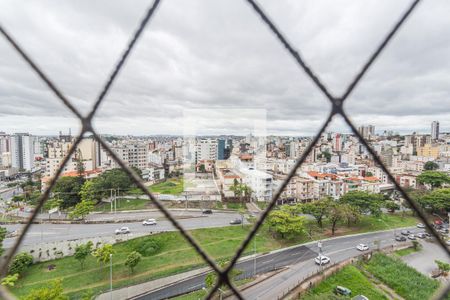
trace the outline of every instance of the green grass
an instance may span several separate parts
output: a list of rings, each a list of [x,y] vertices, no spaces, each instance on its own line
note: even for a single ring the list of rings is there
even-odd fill
[[[257,201],[255,202],[258,207],[263,210],[268,206],[268,202],[262,201]]]
[[[388,299],[382,292],[373,285],[356,267],[352,265],[348,265],[341,270],[336,273],[323,281],[317,286],[308,292],[302,299],[312,299],[316,298],[316,295],[328,294],[332,293],[337,285],[343,286],[351,290],[352,292],[351,296],[353,297],[360,294],[364,295],[372,300],[381,300]]]
[[[395,254],[401,257],[401,256],[405,256],[419,251],[421,250],[418,248],[408,247],[410,248],[407,248],[395,251]]]
[[[115,288],[136,284],[190,270],[206,265],[200,257],[178,232],[167,232],[155,236],[143,237],[114,245],[115,254],[113,260],[113,284]],[[92,257],[87,258],[85,270],[81,270],[78,262],[72,257],[67,257],[53,261],[35,264],[24,274],[12,290],[19,297],[26,295],[31,289],[46,286],[53,279],[62,278],[64,291],[73,299],[77,299],[85,291],[90,289],[97,293],[108,290],[109,286],[109,268],[100,264]],[[225,259],[231,257],[250,230],[250,226],[230,226],[219,228],[204,228],[190,231],[192,235],[211,256],[217,259]],[[272,237],[267,226],[263,226],[258,232],[256,243],[257,252],[265,252],[318,239],[322,239],[330,236],[328,228],[321,230],[312,221],[310,226],[313,232],[312,236],[302,235],[292,240],[278,240]],[[164,246],[158,254],[148,257],[144,257],[132,275],[128,270],[124,265],[126,257],[141,240],[157,238],[163,240]],[[363,228],[342,226],[339,235],[393,228],[380,226],[378,222],[367,220],[373,217],[364,217],[361,223]],[[411,223],[415,224],[416,220],[407,218],[400,220],[400,216],[388,216],[387,222],[401,226]],[[253,242],[251,242],[245,254],[253,253]],[[47,265],[53,264],[57,267],[52,271],[47,271]]]
[[[246,205],[241,203],[226,203],[227,210],[228,209],[238,210],[241,209],[246,209]]]
[[[198,290],[187,294],[181,295],[171,299],[175,300],[193,300],[204,299],[204,298],[207,294],[208,293],[204,290]]]
[[[131,210],[139,210],[147,208],[151,203],[152,202],[147,199],[118,199],[117,202],[117,209],[118,211]],[[111,210],[111,204],[109,203],[105,203],[103,202],[96,206],[95,207],[94,211],[110,212]]]
[[[427,277],[416,270],[410,267],[397,258],[378,253],[373,255],[372,259],[365,265],[365,268],[376,277],[392,289],[399,295],[408,300],[418,300],[429,299],[439,286],[439,282]]]
[[[150,191],[154,193],[168,194],[177,195],[181,194],[184,190],[184,182],[182,178],[180,179],[170,179],[164,182],[159,183],[153,185],[149,187]]]
[[[113,287],[117,288],[171,275],[204,266],[204,262],[192,247],[188,245],[182,236],[177,232],[167,232],[155,236],[143,237],[114,245],[115,253],[113,257]],[[98,263],[92,256],[86,260],[84,271],[80,268],[80,264],[72,256],[48,262],[38,263],[32,266],[17,283],[12,290],[14,294],[20,298],[29,293],[32,289],[47,286],[49,282],[57,278],[61,278],[64,292],[74,299],[78,299],[82,293],[89,289],[96,293],[108,290],[109,284],[109,268]],[[229,259],[233,254],[250,230],[250,226],[230,226],[221,228],[200,229],[191,231],[192,236],[196,239],[211,256],[217,259]],[[127,256],[135,248],[137,244],[146,239],[160,239],[164,245],[159,253],[149,257],[143,257],[140,263],[136,268],[134,273],[130,274],[124,263]],[[262,232],[257,236],[256,241],[257,252],[265,252],[286,246],[283,242],[275,240],[267,233]],[[48,271],[47,267],[51,264],[56,265],[55,271]],[[253,250],[253,242],[250,250],[245,253],[250,254]]]

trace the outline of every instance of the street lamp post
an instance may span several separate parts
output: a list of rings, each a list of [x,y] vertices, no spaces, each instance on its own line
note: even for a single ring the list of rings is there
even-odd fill
[[[254,238],[254,259],[253,272],[255,278],[256,276],[256,235]]]
[[[110,254],[110,298],[111,300],[113,299],[112,292],[112,254]]]

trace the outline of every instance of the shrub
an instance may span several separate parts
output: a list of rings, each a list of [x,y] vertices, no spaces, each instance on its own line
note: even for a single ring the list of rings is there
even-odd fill
[[[17,254],[14,258],[9,269],[9,274],[13,275],[14,274],[22,274],[28,267],[32,265],[33,261],[33,257],[29,254],[25,252],[24,252]]]
[[[135,251],[133,251],[128,255],[126,259],[125,264],[130,270],[131,273],[133,273],[134,269],[141,260],[142,256],[141,254]]]
[[[42,288],[38,289],[33,289],[28,295],[23,298],[25,300],[66,300],[70,299],[67,296],[63,295],[63,290],[61,282],[61,280],[55,280],[50,284]]]
[[[142,241],[135,246],[134,250],[141,254],[141,255],[145,257],[153,255],[157,253],[161,250],[163,246],[163,242],[161,240],[153,238],[151,238]]]

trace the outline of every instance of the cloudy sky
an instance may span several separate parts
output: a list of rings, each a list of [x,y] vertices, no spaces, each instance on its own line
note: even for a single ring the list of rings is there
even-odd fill
[[[252,111],[267,116],[266,126],[268,134],[309,135],[314,133],[325,119],[331,106],[300,69],[248,4],[242,0],[163,0],[155,15],[99,110],[94,125],[100,133],[129,134],[182,134],[188,113],[199,117],[197,132],[243,134],[253,126]],[[153,1],[68,1],[32,1],[2,0],[0,4],[0,22],[82,112],[87,112],[148,7]],[[421,3],[417,9],[347,101],[346,107],[356,124],[375,124],[378,130],[413,131],[429,132],[431,120],[440,120],[442,131],[450,131],[450,4],[447,0],[434,0]],[[409,4],[410,0],[259,1],[264,9],[332,92],[339,95]],[[44,85],[4,39],[0,37],[0,131],[40,134],[55,134],[60,130],[79,130],[79,125],[75,118]],[[330,126],[332,131],[348,131],[341,121],[337,120]]]

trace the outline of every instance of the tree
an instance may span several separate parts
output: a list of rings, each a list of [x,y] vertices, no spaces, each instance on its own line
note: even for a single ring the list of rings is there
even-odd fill
[[[233,184],[229,189],[233,192],[234,196],[234,198],[241,197],[242,192],[241,185],[237,179],[235,178],[233,182]]]
[[[323,226],[323,219],[326,215],[326,214],[328,207],[333,200],[331,198],[327,197],[316,201],[308,203],[306,203],[302,205],[302,209],[303,213],[312,215],[316,220],[318,225],[322,228]]]
[[[142,259],[142,255],[139,253],[135,251],[132,251],[127,257],[125,262],[125,266],[127,266],[130,270],[131,273],[133,273],[134,269],[141,260]]]
[[[76,161],[76,169],[78,177],[81,183],[84,181],[84,177],[83,177],[85,170],[85,166],[84,168],[82,153],[80,149],[77,149],[75,153],[75,156],[73,160]]]
[[[22,274],[28,267],[32,265],[33,261],[33,257],[29,254],[25,252],[24,252],[17,254],[13,259],[11,264],[9,268],[8,274]]]
[[[347,224],[347,226],[349,226],[353,223],[354,224],[358,223],[361,219],[361,214],[357,208],[348,204],[342,204],[341,208],[342,210],[343,219],[346,220]]]
[[[79,193],[81,201],[91,201],[98,202],[102,199],[101,193],[102,192],[98,191],[94,180],[86,180],[83,184]]]
[[[440,271],[446,275],[450,270],[450,264],[443,262],[439,260],[435,260],[435,262],[437,265]]]
[[[0,257],[2,256],[4,252],[3,243],[4,240],[6,236],[7,231],[6,228],[2,227],[0,227]]]
[[[24,300],[66,300],[70,299],[67,296],[63,295],[63,290],[61,282],[61,280],[56,280],[48,284],[50,285],[43,288],[37,289],[33,289],[28,295],[24,297]]]
[[[326,150],[322,153],[323,155],[324,158],[325,156],[326,161],[329,162],[331,161],[331,156],[332,156],[330,152],[327,150]]]
[[[331,225],[332,235],[334,235],[337,226],[337,222],[345,217],[345,213],[344,204],[339,203],[335,201],[329,204],[326,215],[329,220]]]
[[[98,177],[96,178],[95,182],[98,188],[105,190],[114,189],[126,190],[133,186],[133,182],[127,173],[123,170],[119,168],[109,170],[103,173]]]
[[[89,213],[93,211],[94,207],[94,205],[93,201],[88,200],[84,200],[75,205],[77,206],[70,212],[69,217],[72,218],[80,218],[84,220],[84,219]]]
[[[207,288],[209,288],[213,287],[217,280],[217,274],[214,272],[209,272],[205,278],[205,284]],[[236,279],[236,277],[242,274],[242,270],[237,269],[233,268],[229,273],[229,277],[232,282]],[[227,266],[228,262],[224,261],[218,264],[221,269],[223,269]],[[225,284],[223,284],[222,283],[221,288],[223,288]]]
[[[93,244],[92,241],[88,241],[86,244],[78,245],[77,245],[75,249],[74,258],[80,262],[81,268],[82,270],[84,267],[84,263],[86,259],[92,252],[92,248]]]
[[[424,170],[435,170],[439,169],[439,165],[436,163],[432,161],[429,161],[424,164]]]
[[[341,203],[346,203],[357,208],[361,214],[365,214],[369,213],[375,216],[381,215],[381,208],[384,201],[384,197],[380,194],[374,194],[363,191],[351,191],[341,197],[340,200]]]
[[[444,188],[440,189],[436,189],[427,194],[423,195],[419,200],[419,204],[424,208],[430,210],[431,212],[444,213],[450,211],[450,188]]]
[[[100,262],[104,264],[108,263],[110,260],[110,255],[114,254],[114,250],[111,244],[104,244],[102,247],[98,248],[92,253],[94,257],[96,257],[98,262]]]
[[[370,177],[374,176],[372,172],[368,171],[369,172],[366,172],[365,176],[368,177]]]
[[[303,234],[305,230],[304,225],[304,217],[290,215],[287,211],[277,210],[270,213],[268,219],[268,223],[271,229],[277,233],[281,235],[281,238],[292,238],[298,235]]]
[[[400,206],[396,203],[393,201],[386,201],[385,205],[384,205],[387,210],[391,213],[393,213],[396,211],[394,210],[399,210],[400,208]]]
[[[66,208],[73,207],[82,200],[79,194],[82,184],[83,184],[78,177],[73,177],[63,176],[58,179],[53,189],[53,194],[58,198],[62,199],[61,207]]]
[[[442,186],[444,184],[450,183],[450,178],[445,172],[433,171],[425,171],[418,175],[416,179],[420,184],[424,184],[429,185],[433,188],[438,188]]]
[[[16,273],[12,275],[8,275],[1,280],[1,285],[2,285],[10,287],[14,287],[17,280],[18,280],[20,274]]]
[[[58,208],[62,205],[63,201],[62,199],[56,198],[51,198],[53,199],[48,199],[44,204],[43,208],[46,210],[50,210],[54,208]]]
[[[248,186],[244,184],[242,186],[242,191],[244,195],[245,201],[249,202],[251,197],[252,191],[252,189]]]

